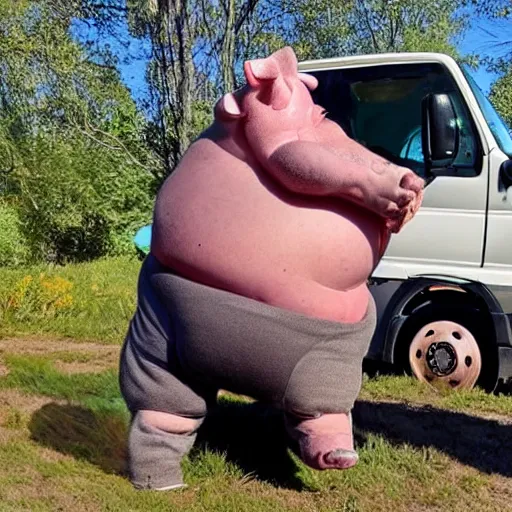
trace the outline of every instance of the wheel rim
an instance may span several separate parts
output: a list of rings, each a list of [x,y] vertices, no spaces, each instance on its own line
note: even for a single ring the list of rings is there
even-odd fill
[[[471,332],[463,326],[457,323],[449,321],[437,321],[428,324],[421,328],[414,337],[409,350],[409,360],[412,371],[416,378],[435,387],[448,387],[454,389],[471,389],[478,379],[481,369],[481,354],[477,343]]]

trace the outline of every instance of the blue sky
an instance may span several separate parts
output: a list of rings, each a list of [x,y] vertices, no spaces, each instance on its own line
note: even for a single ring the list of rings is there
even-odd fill
[[[506,41],[512,41],[512,21],[496,20],[485,20],[473,16],[468,29],[461,41],[457,45],[459,51],[466,55],[475,53],[484,56],[494,56],[499,55],[499,43]],[[119,67],[123,81],[131,90],[134,98],[139,99],[143,98],[147,92],[147,86],[145,80],[146,59],[148,54],[149,44],[128,37],[126,27],[119,27],[119,34],[129,45],[128,53],[131,57],[128,62],[120,62]],[[486,71],[483,66],[473,74],[475,79],[483,91],[488,94],[492,83],[497,76]],[[83,24],[75,24],[73,32],[80,38],[87,31],[87,36],[91,38],[91,29]],[[115,42],[109,40],[119,56],[127,53],[126,48],[117,47]]]
[[[484,56],[502,56],[503,54],[499,44],[510,40],[512,45],[512,20],[485,20],[473,18],[469,28],[461,41],[457,46],[459,50],[462,54],[470,54],[475,53]],[[497,78],[497,75],[487,72],[484,66],[474,73],[474,77],[481,89],[487,94],[493,81]]]

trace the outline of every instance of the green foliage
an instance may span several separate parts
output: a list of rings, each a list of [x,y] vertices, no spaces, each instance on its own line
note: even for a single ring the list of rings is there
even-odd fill
[[[450,37],[458,28],[451,19],[449,15],[445,15],[437,18],[430,24],[423,28],[415,26],[410,26],[405,28],[403,34],[403,39],[401,51],[412,52],[435,52],[448,54],[456,59],[460,58],[459,53],[451,42]]]
[[[360,0],[350,1],[301,0],[297,2],[289,2],[289,10],[293,12],[296,21],[293,28],[296,35],[292,39],[300,58],[323,58],[359,54],[410,51],[439,51],[457,56],[452,37],[460,34],[464,27],[463,19],[454,14],[460,2],[453,0],[441,0],[434,2],[427,0],[374,0],[367,2]]]
[[[107,54],[101,58],[89,59],[85,51],[69,34],[70,20],[48,0],[13,2],[0,0],[0,64],[3,74],[0,84],[0,155],[5,155],[8,168],[10,193],[18,195],[20,215],[23,220],[23,231],[34,258],[61,262],[86,260],[133,251],[130,239],[136,229],[150,220],[158,166],[145,145],[142,135],[145,128],[145,122]]]
[[[497,110],[510,127],[512,127],[512,66],[509,70],[494,83],[491,90],[490,99]]]
[[[486,45],[487,49],[481,57],[481,62],[487,66],[488,70],[500,74],[506,73],[510,65],[512,57],[512,3],[508,0],[471,0],[474,10],[478,16],[492,20],[493,32],[485,30],[488,41]]]
[[[0,263],[15,265],[32,258],[62,263],[89,260],[103,256],[133,253],[132,237],[139,227],[150,222],[154,195],[161,181],[170,173],[190,142],[211,122],[213,104],[225,85],[242,82],[241,61],[266,54],[291,43],[301,59],[387,51],[439,51],[460,58],[453,44],[466,27],[462,17],[455,14],[459,4],[454,0],[355,0],[347,1],[307,0],[256,0],[206,3],[193,0],[173,4],[156,0],[69,0],[0,0],[0,170],[1,182],[0,197],[15,199],[17,210],[1,208],[0,218],[7,227],[0,238]],[[151,60],[147,75],[151,94],[146,98],[147,120],[121,81],[116,59],[107,46],[99,44],[99,32],[114,34],[119,23],[126,23],[132,34],[151,43]],[[504,116],[510,121],[509,73],[493,87],[493,99]],[[482,15],[506,18],[511,14],[502,0],[477,2]],[[87,21],[93,29],[82,44],[69,35],[74,16]]]
[[[99,341],[105,343],[120,343],[123,339],[136,304],[136,286],[140,262],[134,258],[119,258],[101,259],[90,263],[70,264],[64,267],[57,267],[50,265],[38,265],[16,269],[0,268],[0,335],[26,334],[33,333]]]
[[[152,203],[150,195],[151,183],[150,175],[134,165],[116,151],[84,138],[55,136],[50,138],[44,136],[35,138],[30,148],[24,155],[23,167],[18,168],[17,175],[23,191],[21,209],[25,224],[25,232],[34,255],[42,259],[63,262],[88,260],[106,255],[120,254],[127,251],[125,238],[134,233],[137,228],[150,220]]]
[[[27,243],[23,235],[18,210],[14,205],[2,200],[0,196],[0,267],[11,266],[15,267],[26,263],[29,255]]]

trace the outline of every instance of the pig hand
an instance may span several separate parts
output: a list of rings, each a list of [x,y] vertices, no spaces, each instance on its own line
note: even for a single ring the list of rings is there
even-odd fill
[[[423,189],[417,195],[415,199],[410,203],[401,216],[394,219],[388,219],[386,222],[386,227],[390,232],[394,233],[398,233],[402,229],[404,225],[412,219],[418,210],[421,205],[423,197]]]
[[[364,202],[367,207],[385,219],[387,229],[393,233],[398,233],[407,222],[411,220],[421,205],[423,195],[424,181],[409,169],[395,165],[385,161],[377,161],[372,163],[372,171],[369,175],[364,190]]]

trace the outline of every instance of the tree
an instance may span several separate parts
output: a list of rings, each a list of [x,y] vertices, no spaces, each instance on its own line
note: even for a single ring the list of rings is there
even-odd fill
[[[86,259],[123,250],[135,227],[150,218],[153,186],[153,177],[150,171],[155,162],[140,138],[145,123],[107,54],[91,61],[82,47],[72,40],[69,34],[70,20],[49,1],[22,0],[15,2],[0,0],[0,67],[2,74],[0,81],[0,153],[6,156],[4,166],[5,184],[1,195],[15,198],[23,223],[23,230],[35,256],[65,261],[69,259]]]
[[[492,86],[491,90],[490,99],[497,110],[510,127],[512,127],[512,65],[506,73],[501,76]]]
[[[196,41],[200,33],[200,15],[192,1],[152,0],[134,0],[129,3],[135,33],[148,35],[152,43],[153,56],[149,76],[149,82],[158,96],[161,113],[159,121],[166,144],[164,147],[166,152],[165,159],[166,166],[172,168],[188,147],[191,139],[192,119],[192,108],[195,84],[194,54]]]
[[[439,51],[459,57],[453,42],[454,37],[460,35],[465,27],[463,19],[455,14],[459,2],[452,0],[372,0],[368,1],[356,0],[349,1],[302,0],[288,3],[288,9],[294,13],[295,22],[293,28],[297,36],[291,39],[295,44],[301,58],[319,58],[358,54],[406,51]]]
[[[235,66],[238,36],[255,14],[258,0],[220,0],[216,2],[207,2],[203,0],[129,0],[127,5],[132,33],[138,37],[148,37],[151,42],[152,52],[148,73],[148,80],[151,91],[151,108],[156,126],[152,129],[153,136],[158,135],[156,149],[161,156],[168,175],[175,166],[199,131],[209,122],[212,103],[222,90],[232,90],[235,86]]]
[[[490,52],[481,60],[487,65],[489,70],[502,73],[509,68],[512,57],[512,3],[508,0],[472,0],[476,13],[481,17],[492,20],[493,24],[496,28],[493,32],[484,29],[489,39],[488,47]]]
[[[488,55],[483,56],[482,62],[487,65],[488,70],[495,72],[499,75],[498,79],[492,84],[490,98],[495,107],[507,123],[512,127],[512,8],[512,3],[508,0],[473,0],[472,3],[478,15],[492,20],[497,29],[492,32],[486,30],[489,41],[488,46],[489,50]]]
[[[73,15],[81,18],[99,34],[108,34],[109,39],[118,37],[120,31],[116,28],[127,22],[132,36],[150,43],[149,64],[147,70],[147,82],[149,86],[149,95],[142,104],[150,121],[147,125],[145,138],[161,161],[162,179],[171,172],[196,135],[211,121],[213,102],[224,92],[239,87],[242,61],[255,55],[264,53],[271,38],[275,43],[270,45],[274,51],[284,41],[275,35],[283,16],[280,0],[118,0],[72,0],[67,4],[62,0],[51,0],[61,11],[72,8]],[[86,35],[83,40],[89,52],[101,53],[97,40]]]

